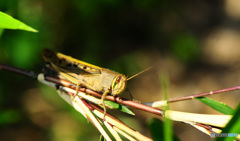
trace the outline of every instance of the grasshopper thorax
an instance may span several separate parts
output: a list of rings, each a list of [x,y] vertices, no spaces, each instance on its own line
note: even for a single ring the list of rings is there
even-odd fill
[[[126,88],[127,78],[126,76],[122,74],[117,74],[112,83],[112,88],[111,86],[112,92],[113,95],[117,95],[123,92]]]

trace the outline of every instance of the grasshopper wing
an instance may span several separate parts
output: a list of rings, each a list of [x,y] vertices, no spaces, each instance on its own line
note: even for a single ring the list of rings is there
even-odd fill
[[[66,55],[60,53],[56,53],[50,50],[46,49],[44,49],[42,53],[42,56],[45,61],[50,63],[50,64],[58,67],[62,69],[62,70],[66,70],[70,72],[76,73],[77,74],[84,73],[96,74],[100,74],[101,72],[101,68],[97,66],[93,65],[90,64],[76,59]]]

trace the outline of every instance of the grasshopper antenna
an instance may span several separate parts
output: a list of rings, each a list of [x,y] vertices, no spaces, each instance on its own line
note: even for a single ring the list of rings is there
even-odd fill
[[[132,76],[127,79],[127,81],[143,73],[144,72],[145,72],[152,68],[152,66],[148,68]]]

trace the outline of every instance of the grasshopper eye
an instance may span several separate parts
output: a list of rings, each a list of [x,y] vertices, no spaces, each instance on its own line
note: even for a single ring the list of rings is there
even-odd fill
[[[118,76],[116,79],[116,83],[119,83],[121,79],[121,76]]]

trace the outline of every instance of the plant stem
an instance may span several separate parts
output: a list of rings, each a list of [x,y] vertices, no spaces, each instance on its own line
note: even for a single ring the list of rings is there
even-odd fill
[[[218,94],[226,92],[235,91],[233,90],[238,90],[240,89],[240,85],[238,85],[233,87],[227,88],[226,88],[218,90],[208,92],[204,93],[200,93],[187,96],[182,97],[174,98],[167,100],[168,103],[176,102],[185,100],[189,100],[199,97],[207,96],[211,95]]]

